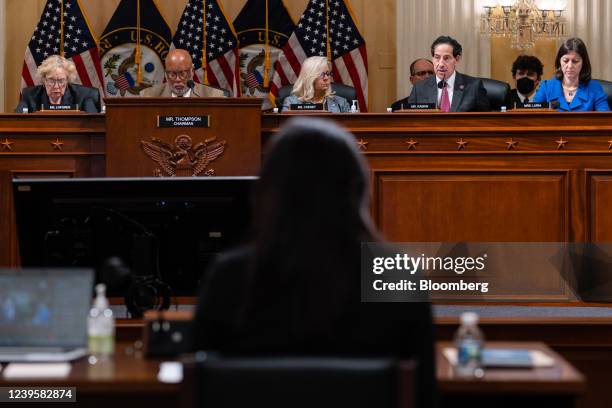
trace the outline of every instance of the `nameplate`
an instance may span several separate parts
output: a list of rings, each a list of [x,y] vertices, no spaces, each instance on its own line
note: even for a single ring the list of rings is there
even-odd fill
[[[302,111],[314,111],[312,110],[322,111],[323,109],[323,104],[319,103],[320,104],[308,103],[301,103],[299,104],[291,104],[290,107],[291,110]]]
[[[435,103],[413,103],[405,105],[405,109],[410,110],[433,110],[437,109]]]
[[[203,116],[166,116],[158,115],[157,118],[157,127],[162,128],[170,128],[199,127],[201,128],[210,127],[210,119],[209,115]]]
[[[46,106],[43,105],[41,110],[56,111],[63,111],[78,110],[78,107],[75,105],[63,105],[57,104],[59,105],[52,105],[54,104]]]
[[[544,103],[540,102],[542,103],[529,103],[523,104],[523,108],[526,109],[547,109],[549,108],[549,104],[545,102]]]

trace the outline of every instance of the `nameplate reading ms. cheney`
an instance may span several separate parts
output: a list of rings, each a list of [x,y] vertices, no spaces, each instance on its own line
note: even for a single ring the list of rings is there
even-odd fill
[[[204,116],[163,116],[159,115],[161,116],[157,116],[157,127],[162,128],[173,128],[177,127],[181,128],[188,127],[210,127],[210,120],[208,115]]]

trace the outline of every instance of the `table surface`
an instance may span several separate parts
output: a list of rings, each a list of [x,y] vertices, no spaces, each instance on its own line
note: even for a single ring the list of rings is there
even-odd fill
[[[453,345],[449,342],[438,342],[436,346],[437,380],[440,393],[452,393],[489,394],[493,393],[550,394],[579,394],[584,392],[586,384],[584,376],[562,357],[543,343],[539,342],[496,342],[486,342],[485,348],[523,349],[538,350],[554,358],[555,362],[552,367],[534,368],[495,368],[485,369],[485,376],[480,379],[466,379],[456,376],[452,366],[443,354],[442,350]]]

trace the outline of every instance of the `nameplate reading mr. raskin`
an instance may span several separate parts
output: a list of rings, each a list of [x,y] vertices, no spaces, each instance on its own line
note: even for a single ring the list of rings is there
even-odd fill
[[[161,115],[157,117],[157,127],[161,128],[188,127],[210,127],[209,116],[161,116]]]

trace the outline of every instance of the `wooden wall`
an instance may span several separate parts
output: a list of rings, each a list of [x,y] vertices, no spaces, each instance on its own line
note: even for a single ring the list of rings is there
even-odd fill
[[[374,110],[383,111],[395,95],[395,0],[351,0],[360,30],[366,41],[369,57],[370,103]],[[20,86],[21,70],[25,49],[45,5],[45,0],[8,0],[6,4],[6,56],[4,62],[6,75],[5,110],[10,112],[17,105]],[[96,36],[101,34],[120,0],[79,0]],[[177,24],[187,0],[156,0],[173,31]],[[296,23],[306,6],[308,0],[285,0],[285,4]],[[233,21],[247,0],[222,0],[225,10]]]

